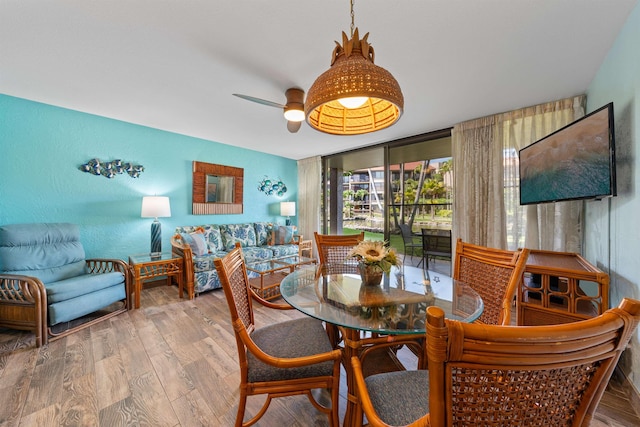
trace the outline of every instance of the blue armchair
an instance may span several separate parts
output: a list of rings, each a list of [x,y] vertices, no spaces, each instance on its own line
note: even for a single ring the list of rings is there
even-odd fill
[[[85,259],[85,252],[80,240],[78,225],[63,223],[42,223],[38,224],[17,224],[0,226],[0,326],[35,332],[37,347],[47,344],[49,339],[59,338],[125,311],[130,307],[129,275],[128,264],[119,259]]]

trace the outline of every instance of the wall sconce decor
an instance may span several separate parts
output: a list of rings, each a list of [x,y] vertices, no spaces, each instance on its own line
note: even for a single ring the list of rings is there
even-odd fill
[[[265,178],[260,182],[258,186],[258,190],[265,193],[267,195],[273,195],[282,196],[286,193],[287,189],[286,185],[279,179],[276,180],[268,178],[266,175]]]
[[[144,167],[141,165],[135,165],[129,162],[123,162],[122,160],[118,159],[108,162],[102,162],[97,158],[95,158],[90,160],[86,163],[80,166],[79,170],[96,175],[101,175],[109,179],[113,178],[118,174],[126,173],[133,178],[138,178],[140,174],[144,171]]]

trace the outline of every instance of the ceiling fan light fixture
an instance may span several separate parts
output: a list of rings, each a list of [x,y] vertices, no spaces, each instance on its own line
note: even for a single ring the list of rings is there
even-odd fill
[[[297,88],[290,88],[286,90],[285,94],[287,102],[284,108],[284,116],[286,120],[294,122],[301,122],[305,120],[304,107],[304,90]]]
[[[285,108],[284,115],[285,119],[289,121],[297,122],[301,122],[305,120],[305,115],[303,107],[304,106],[300,106],[300,108]]]
[[[330,68],[318,77],[308,91],[305,106],[305,114],[307,123],[316,130],[337,135],[355,135],[377,131],[393,125],[401,116],[404,106],[404,98],[398,82],[387,70],[374,64],[374,49],[368,42],[369,32],[360,40],[358,29],[354,27],[353,0],[351,0],[351,39],[342,31],[342,46],[337,41],[332,57]],[[358,97],[360,104],[350,102]]]

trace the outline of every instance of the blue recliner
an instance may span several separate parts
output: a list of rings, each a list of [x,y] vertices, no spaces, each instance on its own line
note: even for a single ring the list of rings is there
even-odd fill
[[[130,297],[128,264],[119,259],[86,259],[77,225],[65,223],[42,223],[38,224],[17,224],[0,226],[0,326],[35,332],[37,346],[47,344],[48,340],[64,336],[125,311],[130,307],[129,301]]]

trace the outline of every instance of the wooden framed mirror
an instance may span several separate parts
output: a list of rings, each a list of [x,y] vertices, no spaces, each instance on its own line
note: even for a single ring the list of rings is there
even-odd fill
[[[240,168],[194,161],[193,164],[193,172],[192,185],[193,189],[192,200],[192,214],[196,215],[217,214],[243,214],[243,182],[244,170]]]

